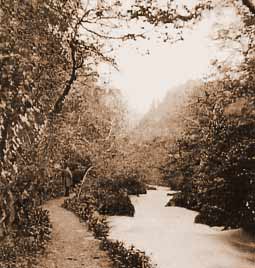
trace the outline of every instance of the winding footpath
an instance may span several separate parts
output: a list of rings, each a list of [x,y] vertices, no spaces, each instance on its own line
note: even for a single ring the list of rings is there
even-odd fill
[[[92,232],[89,232],[85,224],[79,221],[79,219],[72,213],[61,207],[64,201],[64,197],[47,202],[48,203],[43,207],[50,212],[50,219],[53,227],[52,234],[52,239],[49,243],[48,247],[43,257],[40,258],[37,265],[38,268],[108,268],[112,267],[111,263],[106,252],[99,249],[99,241],[93,238]]]

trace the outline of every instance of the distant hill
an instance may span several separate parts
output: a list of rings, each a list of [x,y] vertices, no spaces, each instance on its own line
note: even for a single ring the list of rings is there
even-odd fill
[[[167,93],[162,101],[158,102],[153,102],[149,111],[145,114],[137,125],[133,130],[135,136],[139,139],[149,140],[158,137],[162,137],[166,136],[169,137],[180,131],[180,127],[178,113],[185,102],[187,96],[190,91],[195,87],[199,86],[202,82],[191,80],[179,86],[170,89]]]

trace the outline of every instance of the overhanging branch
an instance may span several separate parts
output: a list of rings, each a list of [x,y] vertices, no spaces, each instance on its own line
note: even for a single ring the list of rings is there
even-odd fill
[[[76,75],[77,69],[81,68],[82,65],[81,64],[77,65],[76,55],[77,51],[77,49],[75,45],[75,43],[73,40],[70,42],[71,54],[72,64],[72,68],[69,80],[66,83],[64,89],[62,93],[57,100],[52,110],[49,115],[50,118],[54,117],[54,115],[59,114],[62,110],[64,103],[65,99],[69,93],[71,89],[72,85],[76,79]]]
[[[143,39],[145,38],[144,34],[140,33],[142,34],[128,34],[120,36],[110,36],[102,34],[88,28],[83,25],[83,29],[91,33],[92,33],[92,34],[104,39],[119,40],[125,41],[131,39],[135,40],[139,38],[143,38]]]
[[[83,177],[80,187],[79,192],[77,198],[78,196],[78,200],[79,199],[82,189],[82,187],[84,183],[86,180],[87,176],[89,172],[93,167],[94,166],[90,166],[85,173],[85,175]]]
[[[179,21],[187,22],[197,18],[201,17],[203,10],[206,10],[211,9],[211,1],[207,1],[206,3],[198,3],[193,9],[189,10],[186,7],[186,15],[179,14],[176,8],[168,8],[167,10],[159,8],[157,10],[156,8],[152,11],[149,7],[141,5],[135,5],[134,8],[136,10],[130,10],[131,18],[132,19],[137,19],[141,17],[142,17],[152,24],[157,25],[160,23],[167,24],[171,24],[176,22]]]

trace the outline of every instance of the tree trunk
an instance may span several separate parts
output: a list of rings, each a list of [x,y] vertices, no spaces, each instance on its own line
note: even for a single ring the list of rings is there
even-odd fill
[[[2,133],[1,137],[2,135],[0,142],[0,163],[3,162],[5,154],[4,152],[6,148],[7,141],[8,135],[8,131],[10,124],[11,126],[11,121],[8,115],[7,114],[4,118],[3,125]]]

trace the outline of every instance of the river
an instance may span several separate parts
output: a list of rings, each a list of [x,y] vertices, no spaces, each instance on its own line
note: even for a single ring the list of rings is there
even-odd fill
[[[124,241],[127,246],[133,245],[137,248],[146,252],[147,255],[151,257],[153,263],[157,264],[157,268],[255,268],[255,238],[247,235],[244,231],[240,230],[221,231],[220,228],[211,228],[206,225],[198,224],[194,224],[194,218],[198,213],[187,209],[178,207],[164,207],[169,199],[167,195],[169,189],[159,186],[157,190],[149,190],[147,194],[139,197],[135,196],[130,196],[136,212],[134,217],[116,216],[110,217],[109,222],[111,229],[109,238]]]

